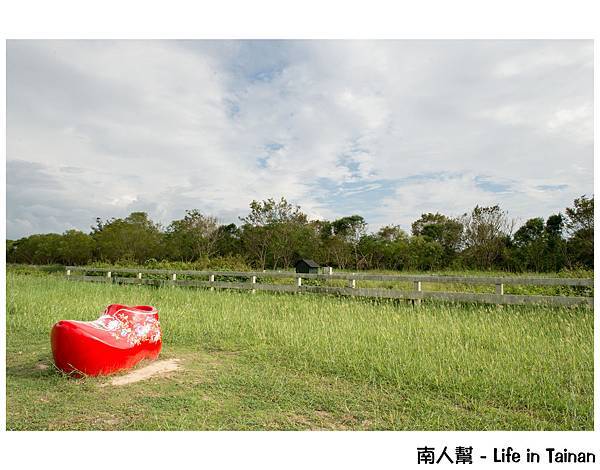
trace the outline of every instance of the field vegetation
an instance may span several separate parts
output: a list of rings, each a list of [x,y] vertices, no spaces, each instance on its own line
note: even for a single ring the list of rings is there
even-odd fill
[[[585,307],[498,306],[425,302],[418,308],[402,302],[305,294],[294,295],[193,289],[68,282],[58,275],[10,268],[7,277],[7,429],[117,429],[194,430],[207,429],[472,430],[593,430],[593,311]],[[148,304],[158,307],[164,334],[163,358],[180,358],[181,370],[123,387],[105,386],[106,378],[70,379],[53,370],[49,340],[50,327],[60,319],[95,319],[109,303]]]

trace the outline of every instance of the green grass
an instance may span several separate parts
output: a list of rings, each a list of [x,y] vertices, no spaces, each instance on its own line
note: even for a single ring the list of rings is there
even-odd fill
[[[200,290],[172,287],[159,288],[68,282],[56,276],[33,276],[9,271],[7,278],[7,428],[36,430],[55,429],[151,429],[155,430],[250,429],[539,430],[593,430],[593,313],[590,308],[510,307],[424,302],[419,309],[402,302],[334,297],[308,294],[299,295]],[[51,365],[49,334],[51,326],[60,319],[95,319],[109,303],[148,304],[158,307],[164,336],[163,358],[180,358],[182,369],[170,375],[120,387],[99,387],[107,378],[69,379],[50,368],[40,369],[40,364]]]

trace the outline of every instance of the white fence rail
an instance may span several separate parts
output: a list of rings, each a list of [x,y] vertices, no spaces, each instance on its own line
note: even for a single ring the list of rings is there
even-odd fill
[[[465,302],[478,302],[496,304],[544,304],[560,306],[585,305],[593,306],[593,296],[529,295],[504,294],[505,285],[562,286],[593,288],[593,279],[569,278],[509,277],[422,275],[391,275],[364,273],[309,274],[290,272],[262,271],[247,272],[227,271],[202,271],[122,268],[96,268],[67,266],[66,270],[67,278],[71,280],[118,283],[122,284],[163,285],[226,289],[296,293],[307,292],[378,298],[405,299],[417,304],[426,299]],[[439,283],[495,286],[495,293],[449,292],[427,290],[427,283]],[[376,287],[358,287],[360,281],[371,281],[412,283],[413,288],[408,290]],[[343,280],[348,281],[347,287],[339,287],[303,284],[302,280]],[[270,284],[263,281],[278,278],[296,279],[292,285]],[[159,278],[147,278],[148,274]],[[179,275],[189,279],[177,279]],[[86,273],[97,273],[92,276]]]

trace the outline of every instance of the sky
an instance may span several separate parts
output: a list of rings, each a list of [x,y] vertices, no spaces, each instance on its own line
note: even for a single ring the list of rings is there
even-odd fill
[[[331,219],[354,214],[363,215],[372,232],[384,225],[399,225],[409,232],[411,222],[427,211],[456,217],[478,205],[499,205],[519,224],[531,217],[547,217],[571,205],[576,197],[593,194],[593,42],[589,40],[402,40],[194,41],[106,40],[91,41],[11,40],[7,42],[7,239],[76,228],[88,232],[97,218],[123,217],[134,211],[144,211],[163,226],[183,217],[186,209],[198,209],[228,224],[247,214],[250,201],[284,196],[314,219]]]

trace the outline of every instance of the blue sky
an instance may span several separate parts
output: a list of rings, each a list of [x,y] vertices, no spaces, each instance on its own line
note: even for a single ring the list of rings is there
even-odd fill
[[[72,228],[88,230],[97,217],[119,217],[140,209],[165,225],[193,207],[217,217],[226,224],[246,214],[250,200],[284,196],[314,218],[333,218],[357,213],[365,217],[372,231],[385,224],[399,224],[406,229],[422,212],[439,212],[457,216],[478,205],[500,204],[517,222],[563,210],[578,196],[593,193],[593,45],[591,41],[378,40],[374,41],[10,41],[7,46],[7,238],[16,238],[33,233],[60,232]]]

